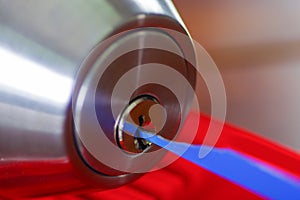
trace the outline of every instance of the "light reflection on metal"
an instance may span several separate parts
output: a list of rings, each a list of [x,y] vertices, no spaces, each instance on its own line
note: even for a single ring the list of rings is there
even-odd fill
[[[70,96],[70,92],[72,85],[72,80],[65,76],[55,73],[36,63],[21,56],[0,47],[0,56],[1,60],[0,73],[0,89],[5,89],[13,91],[19,95],[31,95],[34,97],[46,99],[58,103],[66,103]]]
[[[152,10],[153,11],[159,13],[163,12],[163,8],[159,1],[150,1],[140,0],[136,0],[136,4],[141,8],[145,10],[147,10],[150,6]]]

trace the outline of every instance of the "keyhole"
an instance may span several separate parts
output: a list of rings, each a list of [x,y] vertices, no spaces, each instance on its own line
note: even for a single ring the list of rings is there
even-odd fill
[[[151,142],[148,141],[142,138],[136,137],[134,137],[134,142],[136,149],[140,150],[144,150],[151,145]],[[141,115],[138,117],[139,125],[140,127],[144,126],[146,117],[144,116],[146,115]]]

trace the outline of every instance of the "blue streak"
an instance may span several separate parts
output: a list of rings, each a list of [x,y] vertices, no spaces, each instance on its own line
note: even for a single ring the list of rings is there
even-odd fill
[[[228,148],[212,148],[202,145],[193,145],[185,143],[171,141],[146,131],[130,123],[125,123],[123,129],[125,131],[134,136],[143,138],[161,147],[166,149],[183,158],[201,167],[245,188],[262,197],[270,199],[300,199],[300,180],[291,175],[255,160],[248,157]],[[200,147],[211,151],[203,158],[199,158]]]

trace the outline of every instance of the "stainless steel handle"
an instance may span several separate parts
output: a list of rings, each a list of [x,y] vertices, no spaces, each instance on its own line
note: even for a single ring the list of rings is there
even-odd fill
[[[81,88],[92,67],[89,61],[94,62],[102,55],[103,46],[99,45],[102,41],[126,30],[141,29],[129,33],[129,39],[138,40],[142,37],[159,38],[179,51],[185,46],[191,47],[191,44],[182,44],[162,29],[165,28],[178,31],[187,35],[185,28],[171,1],[167,0],[125,0],[121,1],[111,0],[86,1],[82,0],[68,1],[33,1],[1,0],[0,5],[0,171],[11,169],[6,176],[0,177],[0,194],[15,193],[25,196],[37,195],[76,189],[77,190],[87,188],[90,184],[102,189],[119,186],[135,179],[138,175],[129,173],[115,174],[110,174],[110,170],[101,165],[100,161],[96,159],[96,164],[90,160],[96,158],[92,155],[86,156],[85,145],[81,146],[81,142],[74,134],[74,124],[72,112],[72,96],[76,90]],[[103,51],[118,47],[125,35],[123,35]],[[70,186],[62,187],[45,187],[61,182]],[[28,189],[28,185],[34,185],[35,189]],[[38,168],[39,164],[45,167]],[[21,177],[31,177],[26,179]],[[129,158],[128,163],[132,162]]]

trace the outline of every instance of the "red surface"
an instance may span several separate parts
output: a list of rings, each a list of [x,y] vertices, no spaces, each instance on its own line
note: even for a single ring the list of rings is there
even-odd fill
[[[167,167],[161,170],[147,174],[135,182],[117,189],[87,195],[83,196],[93,199],[116,199],[120,198],[125,199],[209,199],[259,199],[261,198],[238,186],[219,177],[183,159],[179,159]],[[300,156],[297,154],[269,141],[243,130],[234,127],[229,125],[225,125],[216,146],[225,147],[229,147],[238,151],[255,157],[296,175],[300,177],[299,165],[300,167]],[[211,119],[205,116],[201,116],[199,129],[196,137],[194,143],[202,143],[204,137]],[[184,134],[190,134],[189,128],[196,125],[194,123],[198,115],[194,113],[190,115],[184,130]]]
[[[91,192],[88,190],[80,192],[80,194],[71,194],[40,198],[45,200],[58,199],[123,199],[121,200],[131,199],[197,199],[261,199],[259,197],[238,186],[231,183],[183,159],[179,159],[164,169],[149,173],[132,183],[116,189],[99,192]],[[245,131],[236,128],[226,124],[216,145],[222,147],[229,147],[241,152],[262,160],[274,166],[282,169],[299,177],[300,173],[298,166],[300,166],[300,156],[293,152],[278,145]],[[194,143],[202,143],[204,137],[206,133],[210,118],[201,115],[200,126],[196,137]],[[190,128],[196,126],[195,119],[199,114],[191,113],[183,130],[184,134],[189,134]],[[56,182],[53,176],[53,182],[49,182],[48,187],[64,187],[68,188],[68,184],[73,184],[66,182]],[[65,175],[67,165],[56,166],[58,174],[63,171]],[[38,190],[38,185],[34,186],[28,186],[27,189],[32,190]],[[7,166],[7,171],[17,167]],[[25,170],[27,166],[17,166]],[[38,168],[36,168],[35,174],[38,174]],[[5,176],[5,174],[1,174],[0,176]]]

